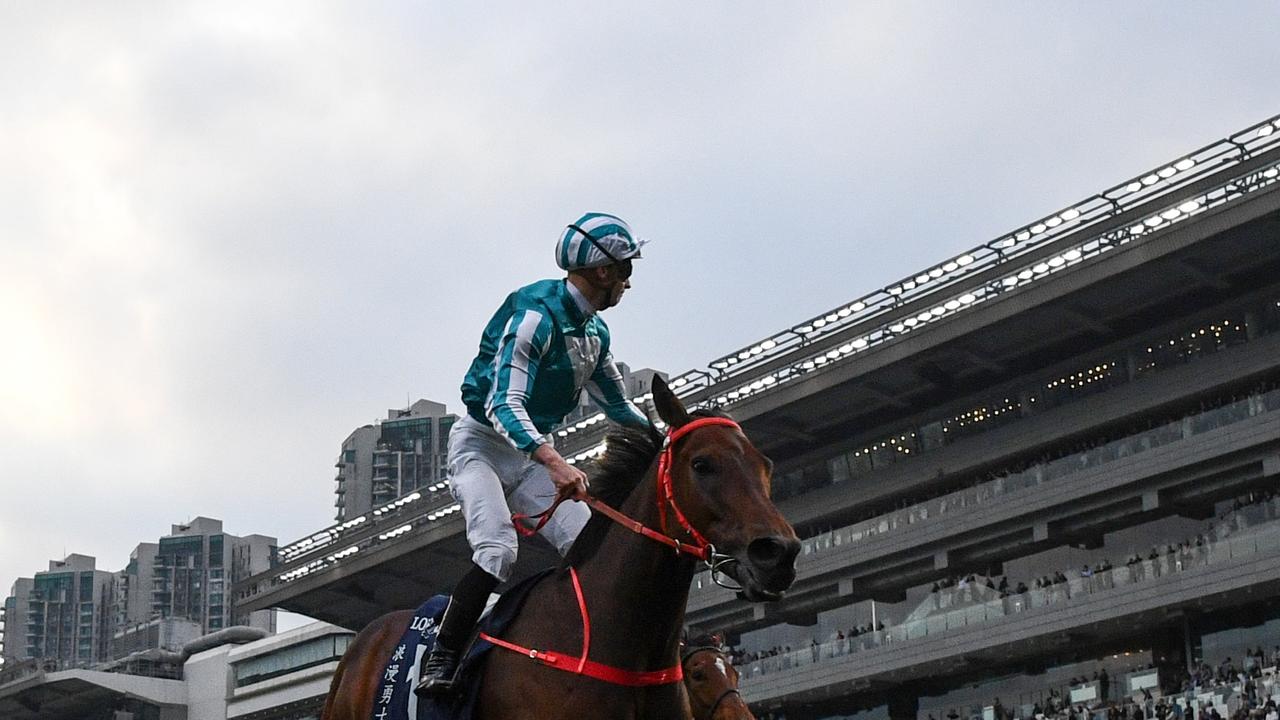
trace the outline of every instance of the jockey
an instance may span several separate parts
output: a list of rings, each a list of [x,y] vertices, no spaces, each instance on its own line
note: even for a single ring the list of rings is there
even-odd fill
[[[586,473],[566,462],[553,446],[553,431],[576,406],[585,388],[613,422],[647,428],[650,420],[626,398],[620,373],[611,356],[609,329],[598,313],[619,303],[629,286],[633,260],[640,258],[640,245],[625,221],[611,215],[590,212],[568,226],[556,244],[556,264],[568,273],[565,279],[539,281],[512,292],[484,328],[479,350],[460,388],[468,413],[452,426],[447,446],[450,489],[462,508],[473,564],[456,585],[416,691],[423,695],[443,695],[451,689],[460,656],[492,590],[510,577],[517,554],[517,536],[510,512],[535,513],[550,505],[557,493],[577,497],[586,494]],[[563,504],[540,532],[563,556],[592,514],[586,505],[574,502]]]

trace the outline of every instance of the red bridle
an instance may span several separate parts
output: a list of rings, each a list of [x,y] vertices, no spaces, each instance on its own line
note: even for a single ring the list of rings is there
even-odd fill
[[[672,547],[679,553],[689,554],[708,563],[714,572],[717,555],[714,546],[690,524],[675,499],[671,474],[675,442],[694,430],[710,426],[723,426],[742,431],[737,423],[727,418],[710,417],[696,419],[667,433],[657,467],[657,502],[662,532],[656,531],[629,517],[593,497],[582,498],[589,506],[632,531]],[[655,671],[638,671],[608,666],[588,659],[590,640],[590,619],[576,570],[570,566],[570,572],[583,624],[583,643],[581,656],[577,658],[526,647],[480,632],[481,638],[503,648],[529,657],[550,667],[619,685],[637,687],[674,683],[683,680],[683,663]],[[521,535],[531,536],[544,526],[567,496],[560,496],[549,508],[535,515],[512,514],[513,525]],[[668,504],[679,523],[692,539],[693,544],[683,542],[667,535],[666,510]],[[522,520],[535,520],[536,524],[531,527],[524,525]]]
[[[632,531],[672,547],[676,550],[710,563],[715,552],[714,546],[690,523],[675,498],[671,472],[673,463],[675,442],[697,429],[710,426],[730,427],[741,432],[740,426],[731,419],[719,417],[706,417],[696,419],[667,433],[659,459],[656,475],[657,489],[657,503],[661,531],[656,531],[629,517],[592,496],[582,498],[591,508]],[[560,495],[551,506],[542,512],[532,515],[517,513],[512,515],[513,524],[519,534],[528,537],[537,533],[548,521],[560,504],[570,498]],[[668,535],[667,512],[668,505],[683,529],[694,540],[692,544],[680,541]],[[532,527],[524,524],[524,520],[536,520]]]

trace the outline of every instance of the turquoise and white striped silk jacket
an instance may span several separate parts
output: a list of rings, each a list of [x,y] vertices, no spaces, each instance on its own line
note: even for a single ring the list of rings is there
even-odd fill
[[[543,280],[519,289],[509,295],[484,329],[478,354],[470,366],[460,390],[470,416],[493,427],[517,449],[530,454],[543,443],[542,436],[555,430],[567,414],[577,407],[581,391],[585,388],[610,419],[626,425],[647,426],[649,421],[625,396],[621,374],[612,359],[608,326],[597,314],[584,314],[569,291],[566,280]]]

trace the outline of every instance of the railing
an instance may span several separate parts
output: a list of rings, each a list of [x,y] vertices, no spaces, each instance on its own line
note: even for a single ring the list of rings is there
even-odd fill
[[[694,370],[673,379],[673,387],[727,404],[759,391],[773,383],[739,382],[737,389],[721,388],[735,379],[762,375],[761,368],[779,366],[778,359],[788,355],[809,355],[808,361],[823,365],[808,347],[878,317],[901,314],[904,305],[965,284],[965,280],[1000,265],[1041,254],[1046,247],[1078,235],[1080,231],[1120,221],[1126,226],[1117,233],[1105,233],[1052,257],[1046,257],[992,283],[968,289],[975,297],[966,304],[963,293],[954,293],[955,307],[948,302],[895,319],[903,327],[893,330],[894,322],[887,319],[871,332],[853,341],[850,350],[842,346],[827,360],[836,360],[872,345],[888,330],[891,337],[959,310],[983,297],[987,290],[1013,287],[1042,277],[1099,250],[1091,243],[1122,244],[1220,203],[1223,187],[1196,195],[1197,208],[1184,198],[1152,213],[1129,217],[1137,207],[1155,203],[1210,175],[1241,164],[1280,145],[1280,118],[1273,117],[1132,179],[1084,199],[1063,210],[983,244],[931,268],[712,361],[706,370]],[[793,363],[789,370],[812,370]],[[775,374],[775,382],[785,381],[785,376]]]
[[[1163,578],[1233,560],[1280,553],[1280,522],[1274,521],[1219,540],[1206,542],[1130,566],[1117,567],[1101,573],[1075,577],[1045,589],[1032,589],[996,600],[981,602],[921,619],[839,640],[831,641],[756,660],[739,667],[743,684],[765,675],[799,669],[833,658],[912,642],[924,638],[935,637],[954,630],[997,622],[1030,610],[1069,605],[1080,598],[1109,593],[1131,585],[1153,582]]]
[[[935,521],[949,513],[969,507],[986,505],[1002,501],[1009,496],[1062,478],[1074,473],[1177,442],[1266,413],[1280,410],[1280,389],[1259,394],[1102,445],[1096,448],[1037,465],[1027,470],[989,481],[874,518],[804,539],[798,567],[809,561],[808,557],[833,548],[845,547],[902,530],[931,519]],[[691,591],[711,590],[717,586],[710,582],[708,572],[696,575]]]

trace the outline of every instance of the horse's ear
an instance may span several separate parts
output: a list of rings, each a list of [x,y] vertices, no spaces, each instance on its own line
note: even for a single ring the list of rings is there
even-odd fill
[[[659,416],[669,427],[676,428],[682,426],[690,421],[690,416],[681,402],[670,389],[661,376],[655,375],[653,379],[653,394],[655,407]]]

